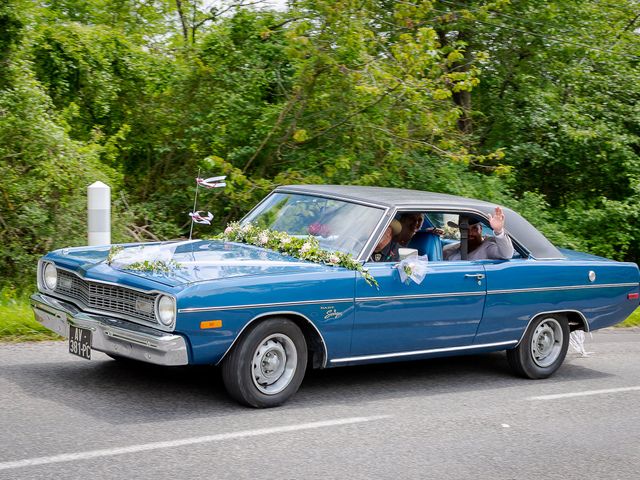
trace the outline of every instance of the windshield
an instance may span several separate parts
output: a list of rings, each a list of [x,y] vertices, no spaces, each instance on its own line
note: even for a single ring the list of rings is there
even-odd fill
[[[349,253],[357,257],[371,236],[384,212],[382,208],[371,207],[338,200],[299,194],[275,193],[270,196],[252,212],[242,220],[242,224],[250,223],[258,227],[285,232],[293,236],[304,237],[311,235],[317,238],[321,247],[328,250]]]

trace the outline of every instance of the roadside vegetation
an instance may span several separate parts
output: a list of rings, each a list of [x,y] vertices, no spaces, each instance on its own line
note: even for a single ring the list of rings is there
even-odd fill
[[[36,321],[28,300],[27,296],[16,297],[15,292],[5,288],[0,293],[0,341],[5,342],[37,341],[44,340],[54,340],[62,338],[45,328]]]
[[[290,183],[322,183],[390,186],[459,194],[496,202],[517,210],[558,245],[620,260],[640,261],[640,18],[637,0],[521,0],[516,2],[505,0],[291,0],[287,11],[276,11],[256,0],[163,0],[151,3],[129,0],[0,0],[0,289],[19,293],[0,301],[0,335],[21,339],[28,320],[26,296],[33,282],[37,258],[49,249],[86,243],[86,187],[98,179],[112,186],[113,242],[177,238],[187,236],[193,181],[199,170],[206,175],[227,175],[227,187],[200,207],[215,214],[213,227],[196,227],[196,233],[213,233],[239,217],[275,186]],[[36,324],[26,329],[40,335]]]
[[[640,327],[640,309],[637,309],[627,320],[619,325],[621,327]]]

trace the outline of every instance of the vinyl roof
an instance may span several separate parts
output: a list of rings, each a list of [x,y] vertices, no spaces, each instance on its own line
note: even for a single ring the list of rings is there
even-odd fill
[[[497,204],[469,198],[447,194],[405,189],[363,186],[330,185],[291,185],[278,187],[275,192],[286,192],[315,195],[326,197],[337,197],[348,200],[370,204],[392,209],[406,210],[410,208],[439,211],[464,211],[480,213],[486,220],[492,214]],[[556,259],[565,258],[559,250],[522,216],[508,208],[502,207],[505,214],[505,227],[511,237],[529,252],[532,257],[539,259]]]

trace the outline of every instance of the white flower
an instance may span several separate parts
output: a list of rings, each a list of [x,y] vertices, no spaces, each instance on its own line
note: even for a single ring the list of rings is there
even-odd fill
[[[247,233],[251,230],[252,226],[250,223],[248,223],[243,226],[242,226],[241,230],[243,233]]]
[[[331,254],[329,258],[329,262],[332,264],[337,264],[340,262],[340,258],[335,254]]]
[[[309,242],[305,242],[300,249],[300,253],[304,254],[311,250],[312,246]]]
[[[280,241],[281,245],[284,246],[285,246],[291,242],[291,238],[288,236],[283,236]]]
[[[224,231],[225,236],[226,235],[229,235],[234,232],[234,231],[233,227],[229,226],[228,225]]]
[[[414,266],[412,263],[408,263],[403,266],[403,269],[405,273],[408,277],[411,277],[413,274],[413,270]]]
[[[269,239],[269,237],[267,233],[265,232],[263,232],[259,234],[258,238],[258,242],[260,245],[264,245],[268,243]]]

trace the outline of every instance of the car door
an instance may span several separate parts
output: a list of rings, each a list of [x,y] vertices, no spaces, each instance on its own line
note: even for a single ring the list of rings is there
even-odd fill
[[[417,355],[423,350],[444,349],[472,344],[483,313],[486,294],[485,269],[481,262],[466,261],[448,262],[429,262],[427,275],[419,285],[412,281],[407,284],[401,282],[397,263],[376,263],[370,262],[365,265],[378,282],[379,288],[372,287],[360,276],[356,279],[355,320],[352,339],[351,356],[379,355],[383,357],[387,354],[394,357]]]

